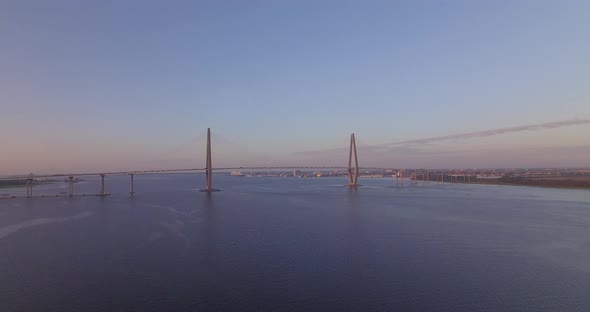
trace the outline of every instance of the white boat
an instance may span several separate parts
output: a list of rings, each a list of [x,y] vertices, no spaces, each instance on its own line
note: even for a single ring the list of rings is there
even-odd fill
[[[239,171],[234,171],[229,174],[232,176],[246,176],[243,174]]]

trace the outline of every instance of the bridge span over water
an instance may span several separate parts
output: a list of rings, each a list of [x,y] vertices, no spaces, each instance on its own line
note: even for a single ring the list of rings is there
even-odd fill
[[[350,136],[350,142],[348,166],[251,166],[229,167],[222,167],[214,168],[212,164],[211,132],[209,128],[207,131],[207,143],[206,164],[204,168],[168,169],[141,170],[129,171],[103,172],[72,173],[68,174],[64,173],[58,174],[21,175],[4,177],[0,177],[0,180],[15,180],[26,181],[26,197],[33,197],[33,181],[41,179],[62,178],[66,178],[68,182],[68,191],[66,195],[55,195],[59,196],[89,195],[104,196],[110,195],[105,189],[105,177],[115,175],[130,175],[130,195],[134,195],[134,176],[142,174],[188,173],[191,172],[205,172],[205,188],[199,190],[205,192],[215,192],[220,190],[213,188],[212,176],[214,171],[247,170],[347,170],[348,182],[347,187],[358,187],[358,182],[359,170],[384,169],[375,167],[364,167],[360,168],[357,156],[357,151],[354,133]],[[74,178],[83,176],[99,176],[101,181],[100,184],[100,192],[93,194],[74,194]],[[10,196],[11,199],[17,196]],[[49,195],[41,195],[45,197]]]

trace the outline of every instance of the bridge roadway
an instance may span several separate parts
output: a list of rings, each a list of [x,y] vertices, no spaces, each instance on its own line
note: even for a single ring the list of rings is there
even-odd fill
[[[80,173],[58,174],[21,175],[15,176],[8,176],[0,177],[0,180],[20,180],[33,179],[48,178],[71,177],[89,176],[112,175],[128,175],[132,174],[136,175],[147,174],[156,174],[173,173],[205,171],[208,168],[190,168],[186,169],[167,169],[145,170],[127,171],[105,172]],[[322,170],[337,169],[348,169],[348,167],[340,166],[278,166],[274,167],[256,166],[244,167],[230,167],[212,168],[212,170],[220,171],[237,170],[295,170],[293,169],[302,170],[309,170],[318,169]],[[385,169],[387,168],[371,167],[360,167],[359,170],[368,170]]]

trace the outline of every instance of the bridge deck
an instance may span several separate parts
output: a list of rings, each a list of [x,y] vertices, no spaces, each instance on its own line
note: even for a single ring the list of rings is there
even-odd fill
[[[205,171],[207,168],[189,168],[187,169],[167,169],[145,170],[128,171],[106,172],[76,173],[50,174],[28,175],[10,176],[0,177],[0,180],[20,180],[46,178],[73,177],[88,176],[100,176],[101,174],[108,175],[125,175],[134,174],[138,175],[143,174],[162,174],[169,173],[192,172]],[[277,166],[273,167],[253,166],[247,166],[245,167],[229,167],[213,168],[212,170],[220,171],[223,170],[292,170],[296,169],[303,170],[309,170],[318,169],[322,170],[337,169],[348,169],[348,167],[338,166]],[[386,168],[370,167],[361,167],[360,170],[365,170],[384,169]]]

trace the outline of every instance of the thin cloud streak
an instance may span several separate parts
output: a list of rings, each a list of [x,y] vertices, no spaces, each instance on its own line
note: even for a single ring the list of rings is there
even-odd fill
[[[387,144],[383,146],[392,146],[409,145],[430,143],[444,141],[462,139],[468,139],[489,137],[509,133],[540,130],[547,129],[552,129],[570,126],[586,124],[590,124],[590,119],[571,119],[573,120],[568,120],[535,124],[520,126],[502,128],[492,129],[481,131],[471,132],[451,135],[434,137],[419,139],[409,140]]]
[[[571,126],[590,124],[590,119],[581,119],[574,119],[534,124],[493,129],[442,136],[408,140],[384,144],[374,145],[362,145],[357,147],[365,153],[392,153],[390,152],[415,154],[424,152],[423,145],[427,144],[453,140],[464,140],[482,138],[511,133],[552,129]],[[347,151],[347,147],[311,151],[296,152],[292,155],[301,156],[307,156],[309,157],[319,155],[336,155],[341,154]]]

